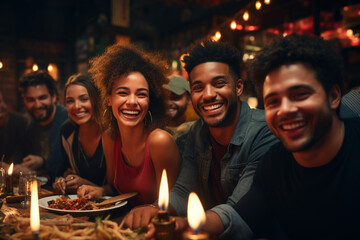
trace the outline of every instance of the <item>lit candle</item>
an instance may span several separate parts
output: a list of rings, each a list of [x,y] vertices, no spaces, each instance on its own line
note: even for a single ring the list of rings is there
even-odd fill
[[[169,201],[169,191],[166,171],[165,168],[162,173],[162,174],[159,191],[159,197],[158,204],[160,209],[158,212],[157,217],[156,217],[152,219],[152,223],[154,224],[156,231],[155,236],[157,240],[169,240],[173,239],[173,234],[175,226],[175,219],[172,217],[170,217],[168,211],[167,212]]]
[[[38,202],[38,190],[37,181],[35,178],[32,182],[31,187],[31,199],[30,218],[30,223],[31,229],[33,233],[36,240],[39,239],[40,223],[39,207]]]
[[[6,181],[6,190],[8,194],[9,195],[13,195],[13,176],[12,176],[14,164],[12,162],[10,166],[9,165],[8,173]]]
[[[205,223],[206,219],[205,213],[202,205],[196,193],[192,192],[189,196],[187,212],[188,222],[190,228],[188,231],[184,232],[183,237],[184,240],[208,240],[209,238],[208,234],[204,232],[200,231]]]

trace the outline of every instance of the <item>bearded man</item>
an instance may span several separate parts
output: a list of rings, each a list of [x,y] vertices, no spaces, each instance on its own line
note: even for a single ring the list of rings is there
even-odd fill
[[[25,107],[32,118],[26,134],[26,148],[27,156],[23,158],[23,162],[15,167],[15,173],[26,169],[37,170],[48,175],[53,179],[60,174],[58,171],[62,163],[60,147],[60,128],[62,124],[67,118],[67,113],[65,107],[57,104],[57,91],[54,80],[46,71],[36,71],[24,75],[20,81],[20,89],[24,102]]]

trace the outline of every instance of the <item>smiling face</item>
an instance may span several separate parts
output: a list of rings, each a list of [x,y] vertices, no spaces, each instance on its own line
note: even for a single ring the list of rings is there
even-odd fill
[[[69,118],[71,118],[76,124],[81,125],[87,123],[92,120],[93,110],[90,98],[87,90],[84,86],[77,84],[71,84],[73,85],[69,85],[66,91],[66,106]]]
[[[117,121],[119,127],[123,126],[132,127],[138,126],[145,123],[142,121],[145,117],[149,107],[149,87],[147,82],[142,74],[138,72],[131,72],[131,73],[115,81],[111,94],[107,96],[108,105],[112,107],[113,114]]]
[[[333,119],[332,112],[337,107],[330,105],[330,100],[320,82],[316,79],[315,72],[302,64],[293,64],[282,66],[269,73],[265,78],[263,91],[265,114],[266,120],[271,130],[281,141],[288,150],[294,152],[304,151],[310,149],[317,143],[322,140],[331,127]]]
[[[56,95],[51,96],[46,86],[47,85],[38,85],[36,86],[30,86],[23,92],[24,103],[28,111],[36,120],[40,122],[44,122],[51,121],[55,113],[55,109]]]
[[[239,102],[238,98],[241,94],[243,89],[243,85],[240,79],[236,81],[233,77],[227,64],[218,62],[206,62],[195,66],[190,73],[191,89],[191,97],[194,109],[203,120],[211,127],[221,127],[229,125],[236,121],[235,117],[238,113],[237,110],[240,102]]]
[[[169,97],[166,101],[167,111],[166,109],[166,114],[168,118],[175,120],[182,117],[185,113],[188,105],[189,99],[188,93],[186,92],[181,95],[178,95],[172,92],[169,92]]]

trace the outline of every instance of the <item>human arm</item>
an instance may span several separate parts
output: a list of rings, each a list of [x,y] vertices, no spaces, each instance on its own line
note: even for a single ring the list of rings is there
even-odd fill
[[[178,149],[175,142],[173,138],[169,133],[161,129],[157,129],[152,132],[150,136],[149,143],[150,156],[153,163],[155,169],[156,179],[156,185],[159,189],[163,169],[165,169],[167,173],[169,189],[173,186],[177,178],[179,172],[180,162],[180,157]]]
[[[115,142],[111,135],[110,131],[104,131],[106,132],[102,134],[102,141],[103,149],[106,161],[106,175],[107,183],[103,186],[102,187],[87,185],[82,185],[78,188],[77,193],[78,196],[81,197],[91,198],[104,196],[105,195],[111,195],[109,196],[116,194],[116,191],[113,186],[114,178],[114,166],[115,168],[114,161],[114,150]]]
[[[113,185],[115,173],[114,168],[115,170],[115,157],[114,153],[115,141],[111,135],[110,131],[108,130],[102,134],[102,138],[101,139],[105,158],[106,162],[106,177],[107,183],[112,187],[108,187],[110,188],[104,192],[110,195],[110,189],[113,189]]]
[[[44,165],[44,160],[41,156],[35,155],[26,155],[28,156],[24,157],[22,161],[24,161],[19,165],[21,165],[28,168],[32,170],[35,170],[39,168]]]
[[[245,137],[242,145],[234,149],[231,160],[230,160],[226,170],[225,179],[233,180],[238,179],[235,186],[231,192],[231,188],[226,189],[226,191],[231,193],[227,199],[226,205],[219,205],[214,207],[210,210],[218,215],[224,229],[232,228],[231,232],[242,228],[243,222],[237,213],[232,210],[231,206],[238,202],[249,190],[253,182],[253,178],[259,162],[272,145],[277,142],[277,140],[270,131],[267,126],[265,121],[261,122],[255,121],[249,124],[253,131],[252,133]],[[215,230],[219,222],[215,222],[213,226],[210,225],[211,221],[208,221],[206,225],[210,229]],[[224,186],[227,187],[231,186],[230,184]],[[252,126],[252,124],[256,124],[258,126]],[[215,235],[220,233],[214,232]]]

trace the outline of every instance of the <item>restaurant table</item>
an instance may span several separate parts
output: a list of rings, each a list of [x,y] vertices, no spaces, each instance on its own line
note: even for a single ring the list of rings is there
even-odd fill
[[[24,198],[23,196],[12,196],[5,199],[0,199],[3,201],[3,205],[0,209],[0,225],[3,221],[5,216],[3,212],[6,208],[7,214],[14,209],[17,215],[24,217],[30,217],[30,207],[24,208],[21,202]],[[103,214],[87,216],[73,216],[73,217],[91,222],[95,222],[97,216],[101,216],[102,220],[110,214],[109,220],[110,220],[120,225],[125,215],[130,211],[132,207],[129,203],[121,207],[113,209],[110,212]],[[52,211],[39,207],[40,215],[40,219],[54,219],[64,215],[68,213],[61,214],[60,212]],[[58,195],[46,189],[40,188],[39,191],[39,199],[47,196]],[[182,239],[182,234],[179,233],[175,235],[174,234],[173,239],[177,240]],[[6,200],[10,200],[10,202],[6,202]],[[0,239],[3,239],[1,235]]]

